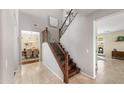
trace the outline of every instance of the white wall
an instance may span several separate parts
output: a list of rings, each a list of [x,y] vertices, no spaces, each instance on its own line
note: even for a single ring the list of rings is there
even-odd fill
[[[95,72],[96,56],[96,34],[95,29],[97,28],[94,28],[95,24],[94,26],[94,21],[98,19],[99,18],[103,17],[116,12],[121,11],[119,10],[101,10],[97,12],[95,12],[92,14],[85,16],[78,14],[67,30],[62,37],[60,41],[61,41],[61,43],[64,47],[70,54],[71,56],[77,64],[81,69],[81,71],[85,73],[94,78],[95,78]]]
[[[49,71],[50,69],[52,73],[53,71],[53,75],[54,74],[59,78],[62,80],[63,80],[63,73],[60,68],[55,57],[52,52],[48,44],[49,43],[43,43],[42,46],[42,51],[43,49],[42,54],[43,63],[47,68],[48,66]],[[47,78],[47,77],[46,76],[46,78]]]
[[[78,14],[67,30],[64,34],[61,39],[61,43],[64,47],[69,53],[74,60],[81,69],[81,71],[86,73],[92,76],[93,75],[92,70],[92,64],[93,66],[92,59],[92,50],[89,48],[92,46],[92,42],[90,41],[92,37],[92,33],[89,33],[88,30],[88,18],[84,16],[82,16]]]
[[[51,41],[58,41],[59,39],[59,28],[50,27],[49,24],[48,20],[49,16],[52,16],[57,18],[58,20],[59,18],[59,26],[61,25],[62,15],[62,11],[55,9],[37,9],[39,10],[35,9],[37,10],[33,9],[35,10],[20,10],[20,19],[19,17],[20,21],[20,29],[23,30],[27,30],[38,31],[40,32],[44,30],[46,26],[47,27],[48,27],[49,32],[50,30],[51,36]],[[34,27],[33,24],[38,24],[38,27]]]
[[[2,40],[1,36],[2,38],[2,34],[0,34],[0,84],[2,81],[2,59],[1,61],[2,55],[2,49],[1,42],[2,44]],[[0,33],[2,33],[2,32],[1,29],[2,31],[1,26],[1,20],[0,22]],[[0,21],[1,19],[1,9],[0,11]]]
[[[14,70],[15,72],[18,68],[19,64],[19,58],[18,53],[19,55],[18,42],[18,19],[17,21],[18,17],[18,11],[16,10],[1,10],[1,22],[0,27],[1,27],[0,31],[1,29],[0,33],[2,40],[0,43],[2,51],[1,49],[1,60],[0,58],[2,73],[2,83],[14,83]]]
[[[33,31],[39,31],[42,29],[40,28],[35,27],[32,25],[37,24],[41,24],[40,20],[37,18],[31,16],[23,13],[22,12],[21,13],[19,9],[19,20],[20,30]],[[43,24],[42,23],[42,25],[43,25]]]

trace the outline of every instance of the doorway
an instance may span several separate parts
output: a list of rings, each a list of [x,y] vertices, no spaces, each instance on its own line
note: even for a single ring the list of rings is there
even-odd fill
[[[95,46],[96,56],[95,54],[96,60],[96,81],[100,82],[109,83],[124,83],[123,77],[124,75],[123,70],[124,72],[124,55],[122,58],[122,56],[124,53],[124,39],[122,39],[124,37],[124,12],[120,12],[110,15],[106,16],[102,18],[95,20],[95,27],[96,35],[94,35],[98,38],[95,38],[95,40],[96,42],[94,43],[96,47]],[[120,39],[118,38],[122,38]]]
[[[29,31],[21,30],[21,64],[27,64],[41,61],[41,45],[40,32]]]

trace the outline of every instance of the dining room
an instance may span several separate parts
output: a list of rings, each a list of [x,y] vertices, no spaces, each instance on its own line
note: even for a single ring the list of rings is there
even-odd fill
[[[29,31],[21,31],[21,63],[23,64],[27,64],[37,62],[41,61],[40,60],[40,33],[39,32]]]

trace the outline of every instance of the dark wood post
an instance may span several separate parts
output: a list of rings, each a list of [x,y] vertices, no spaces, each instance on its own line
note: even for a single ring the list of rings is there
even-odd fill
[[[61,37],[61,29],[59,29],[59,41]]]
[[[65,57],[64,70],[64,82],[67,83],[69,82],[68,76],[69,78],[68,74],[69,76],[68,72],[68,68],[69,58],[68,52],[67,54],[66,52]]]
[[[48,31],[48,27],[47,26],[45,30]]]
[[[46,42],[48,42],[48,28],[47,26],[45,32]]]
[[[43,32],[42,31],[43,38],[43,42],[48,42],[48,28],[47,26]]]

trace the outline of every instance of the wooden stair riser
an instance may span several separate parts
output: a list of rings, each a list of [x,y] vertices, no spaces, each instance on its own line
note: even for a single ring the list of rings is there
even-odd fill
[[[80,69],[79,68],[73,71],[69,72],[69,78],[70,78],[75,75],[79,73],[80,73]]]
[[[69,71],[76,68],[76,64],[74,63],[68,65],[68,69]],[[63,67],[64,69],[64,64]]]

